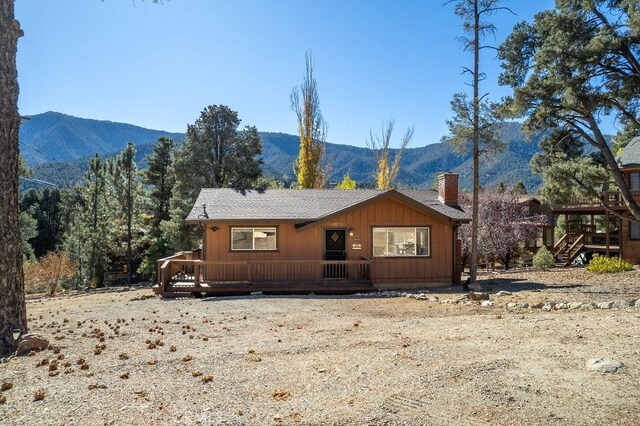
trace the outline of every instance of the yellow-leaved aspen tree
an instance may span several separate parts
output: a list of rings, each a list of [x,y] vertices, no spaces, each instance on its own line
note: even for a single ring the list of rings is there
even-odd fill
[[[403,153],[413,136],[414,130],[413,126],[408,128],[394,157],[392,165],[390,162],[390,144],[394,125],[394,121],[390,120],[387,125],[383,125],[381,137],[375,136],[371,132],[369,141],[367,141],[367,145],[373,153],[376,159],[377,168],[375,178],[377,189],[389,189],[393,187],[399,171],[401,158]]]
[[[329,175],[328,165],[323,165],[325,151],[327,127],[322,115],[319,105],[319,100],[316,81],[313,74],[314,66],[311,54],[307,52],[305,56],[306,71],[301,85],[293,89],[290,96],[291,108],[297,115],[300,141],[300,148],[298,158],[294,164],[294,168],[297,178],[297,184],[300,189],[323,188]]]

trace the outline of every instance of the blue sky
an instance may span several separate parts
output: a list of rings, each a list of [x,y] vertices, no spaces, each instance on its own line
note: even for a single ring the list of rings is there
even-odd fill
[[[323,0],[317,1],[295,0],[167,0],[160,6],[137,0],[16,0],[16,14],[26,35],[19,40],[18,61],[21,114],[35,114],[52,110],[82,117],[117,121],[170,131],[185,131],[188,123],[193,123],[205,105],[225,104],[237,111],[244,124],[255,125],[260,131],[297,132],[296,116],[290,109],[289,94],[302,81],[305,51],[312,51],[322,111],[328,126],[329,142],[363,146],[371,130],[379,133],[382,123],[394,117],[396,144],[408,126],[415,125],[414,147],[439,141],[447,132],[445,120],[451,116],[450,101],[455,92],[469,90],[461,67],[471,65],[471,53],[463,52],[457,37],[462,36],[461,21],[453,13],[453,5],[443,6],[442,0]],[[513,0],[505,2],[518,16],[504,12],[489,19],[499,27],[492,44],[499,44],[518,20],[531,20],[536,12],[553,7],[553,0]],[[497,85],[499,64],[490,50],[481,59],[487,78],[481,87],[494,101],[510,92]]]

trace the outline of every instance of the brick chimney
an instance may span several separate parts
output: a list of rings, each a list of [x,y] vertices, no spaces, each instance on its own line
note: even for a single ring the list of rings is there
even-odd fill
[[[439,201],[445,204],[445,205],[456,206],[458,205],[458,182],[459,174],[449,172],[438,175],[438,185]]]

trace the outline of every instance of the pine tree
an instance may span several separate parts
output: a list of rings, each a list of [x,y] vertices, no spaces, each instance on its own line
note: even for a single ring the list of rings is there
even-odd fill
[[[173,249],[182,250],[192,249],[198,242],[198,230],[187,228],[184,221],[202,188],[217,188],[224,187],[240,189],[249,189],[258,185],[262,172],[262,144],[256,128],[248,126],[238,131],[240,120],[237,113],[224,105],[213,105],[204,109],[194,124],[188,126],[187,138],[184,144],[176,153],[173,166],[175,178],[170,205],[170,220],[161,222],[161,230],[166,240]]]
[[[175,178],[173,167],[176,145],[171,138],[160,137],[153,148],[153,152],[147,156],[148,168],[142,172],[143,183],[151,188],[148,197],[148,209],[150,224],[149,234],[150,240],[147,248],[144,253],[142,262],[138,268],[138,272],[152,274],[156,271],[156,261],[169,253],[169,249],[160,227],[161,222],[169,222],[171,215],[170,204]]]
[[[62,192],[57,188],[46,188],[42,190],[31,189],[21,195],[20,204],[21,213],[29,215],[36,222],[36,235],[31,238],[30,243],[33,248],[34,255],[38,258],[51,251],[55,251],[60,248],[64,232],[68,222],[64,222],[65,214],[62,198]]]
[[[155,236],[159,235],[159,223],[170,219],[170,205],[171,193],[175,180],[172,166],[176,147],[172,139],[164,137],[160,137],[153,148],[153,152],[147,156],[148,168],[142,173],[143,179],[143,183],[151,187],[151,191],[149,195],[150,207],[149,213],[154,217],[150,233]]]
[[[549,168],[545,181],[546,193],[562,198],[571,188],[598,196],[604,208],[616,216],[621,213],[608,206],[608,200],[595,187],[599,180],[615,182],[630,215],[640,222],[640,205],[635,201],[602,129],[602,117],[615,120],[616,127],[622,130],[615,136],[620,147],[640,132],[640,126],[638,94],[640,90],[640,9],[636,0],[558,0],[554,9],[536,14],[533,22],[519,22],[499,49],[499,57],[503,62],[499,83],[513,88],[513,96],[507,97],[504,109],[511,118],[525,118],[524,127],[528,133],[535,133],[549,129],[561,131],[575,141],[583,142],[596,149],[606,167],[598,169],[598,164],[585,155],[573,161],[568,161],[573,154],[546,158],[554,164],[561,163],[559,168]]]
[[[64,238],[64,249],[78,266],[77,279],[83,284],[88,281],[90,286],[103,286],[108,262],[108,250],[113,246],[113,228],[111,202],[111,196],[107,182],[107,168],[97,153],[89,162],[89,169],[84,176],[84,183],[76,188],[76,198],[69,201],[75,204],[69,219],[74,224],[68,228]]]
[[[455,14],[463,19],[463,29],[470,37],[463,37],[464,49],[473,51],[473,68],[464,67],[464,72],[471,74],[472,78],[473,95],[470,101],[465,93],[457,93],[451,103],[455,118],[447,122],[451,133],[451,137],[445,138],[459,151],[464,151],[470,148],[473,155],[473,190],[470,259],[470,281],[475,283],[477,270],[479,215],[479,194],[480,190],[479,171],[479,161],[481,153],[498,150],[502,148],[497,126],[498,120],[496,113],[497,106],[488,102],[486,98],[486,94],[481,96],[479,92],[479,82],[485,77],[480,71],[480,50],[490,47],[482,45],[483,36],[495,33],[495,26],[482,20],[484,16],[493,14],[500,10],[509,10],[498,6],[499,0],[450,0],[455,6]]]
[[[133,263],[133,248],[136,241],[140,239],[139,233],[141,229],[140,216],[144,201],[142,184],[138,178],[138,170],[135,160],[135,147],[132,143],[128,143],[124,149],[115,160],[109,163],[109,171],[110,181],[113,186],[113,194],[117,202],[117,212],[116,217],[122,223],[126,229],[126,234],[125,238],[126,246],[127,272],[127,284],[132,285]]]

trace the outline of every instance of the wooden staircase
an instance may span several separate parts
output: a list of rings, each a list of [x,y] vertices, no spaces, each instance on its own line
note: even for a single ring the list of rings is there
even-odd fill
[[[573,262],[584,249],[585,247],[585,234],[574,234],[576,235],[566,234],[555,244],[553,253],[556,260],[556,265],[565,267],[570,266]]]

